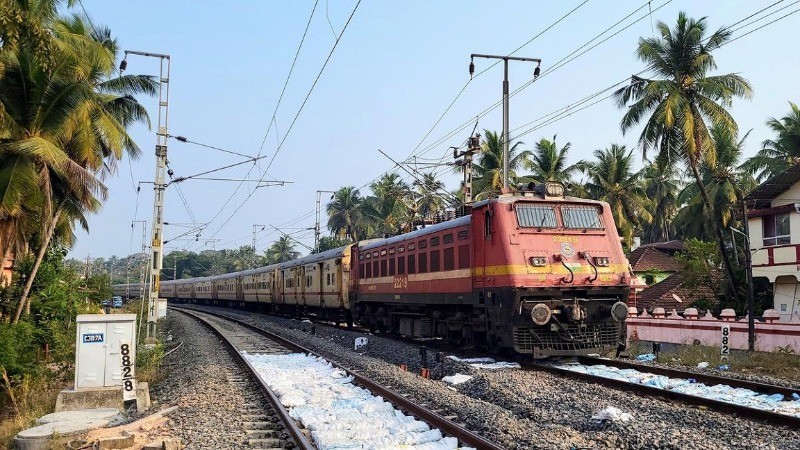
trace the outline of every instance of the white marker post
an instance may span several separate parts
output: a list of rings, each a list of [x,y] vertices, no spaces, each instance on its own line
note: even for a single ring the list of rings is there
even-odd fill
[[[131,344],[126,340],[120,340],[120,352],[122,371],[123,401],[129,401],[136,400],[136,382],[134,374],[134,360],[135,356],[131,350]]]
[[[368,339],[365,337],[359,337],[355,339],[354,346],[354,350],[358,350],[364,347],[368,344]]]
[[[722,363],[727,363],[730,352],[729,342],[730,336],[730,325],[726,324],[721,326],[721,340],[720,359]]]

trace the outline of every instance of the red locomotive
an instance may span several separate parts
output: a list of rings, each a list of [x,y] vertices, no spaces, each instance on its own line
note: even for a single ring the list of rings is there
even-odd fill
[[[517,194],[474,203],[469,215],[386,239],[366,241],[272,266],[212,277],[161,282],[161,295],[173,299],[222,303],[240,307],[255,305],[277,312],[313,315],[339,321],[353,321],[373,329],[418,337],[439,337],[466,345],[483,345],[491,349],[506,348],[536,357],[592,353],[616,347],[624,338],[624,322],[627,316],[626,300],[633,280],[608,203],[566,196],[563,184],[548,182]],[[139,291],[138,285],[115,285],[115,296]]]

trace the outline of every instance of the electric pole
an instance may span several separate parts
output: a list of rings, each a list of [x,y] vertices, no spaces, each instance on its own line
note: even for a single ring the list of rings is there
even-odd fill
[[[320,190],[316,190],[316,206],[315,210],[316,214],[315,219],[315,225],[314,230],[315,234],[314,253],[319,252],[319,242],[321,233],[320,229],[321,213],[321,193],[331,193],[331,199],[333,199],[335,195],[336,191]]]
[[[452,147],[454,150],[454,155],[456,165],[463,166],[465,171],[463,173],[464,177],[462,183],[464,194],[462,215],[466,215],[473,202],[472,191],[472,178],[473,158],[474,154],[480,152],[480,139],[481,135],[476,133],[475,135],[468,138],[468,145],[467,150],[459,153],[457,147]],[[462,161],[457,159],[463,157]]]
[[[148,265],[149,269],[149,283],[147,324],[145,344],[155,344],[157,337],[157,316],[161,270],[163,262],[163,219],[165,184],[165,176],[167,161],[168,118],[169,88],[171,59],[169,55],[126,50],[125,57],[120,65],[120,75],[127,66],[127,56],[131,54],[158,58],[160,62],[160,67],[158,101],[158,115],[157,140],[155,148],[156,162],[156,167],[154,189],[154,198],[150,256]]]
[[[537,64],[533,74],[534,79],[538,78],[540,71],[540,67],[541,59],[494,55],[476,54],[472,54],[469,69],[471,78],[474,73],[474,58],[502,59],[504,63],[504,79],[502,87],[503,95],[503,193],[509,192],[509,93],[508,64],[509,60],[519,61],[536,62]]]

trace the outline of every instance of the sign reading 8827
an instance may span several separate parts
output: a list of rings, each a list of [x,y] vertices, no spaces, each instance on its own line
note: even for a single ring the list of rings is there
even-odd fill
[[[134,367],[134,360],[135,356],[131,350],[131,345],[126,341],[120,341],[120,351],[122,371],[123,401],[136,400],[136,384],[133,371]]]

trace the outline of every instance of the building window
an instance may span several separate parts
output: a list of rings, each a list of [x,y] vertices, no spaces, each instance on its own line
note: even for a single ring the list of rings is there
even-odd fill
[[[766,246],[784,245],[790,243],[790,231],[789,212],[763,217],[763,245]]]

